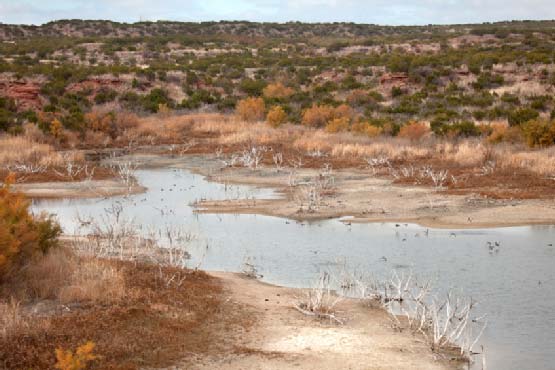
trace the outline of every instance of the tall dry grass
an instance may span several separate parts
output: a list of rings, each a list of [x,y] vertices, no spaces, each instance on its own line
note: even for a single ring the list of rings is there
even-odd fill
[[[210,134],[212,143],[224,145],[265,145],[273,143],[282,143],[288,145],[293,149],[308,153],[319,151],[335,157],[365,158],[383,156],[393,161],[405,161],[425,159],[445,161],[455,166],[470,167],[481,167],[488,161],[495,161],[497,166],[507,168],[524,169],[542,176],[555,176],[555,149],[529,150],[518,144],[493,144],[486,139],[474,138],[454,140],[431,137],[427,135],[416,139],[380,135],[375,137],[349,132],[328,133],[324,130],[298,125],[284,125],[274,128],[267,124],[246,122],[234,116],[215,113],[202,113],[192,115],[172,116],[163,119],[155,116],[142,119],[138,129],[163,138],[170,138],[176,135],[196,136]]]
[[[28,318],[24,314],[21,308],[21,303],[14,298],[10,298],[7,302],[0,302],[0,337],[6,337],[15,332],[27,329],[30,325]]]
[[[47,299],[54,300],[64,303],[83,302],[112,302],[122,299],[126,293],[126,287],[123,273],[114,262],[88,257],[78,256],[67,247],[53,248],[48,254],[34,260],[25,267],[20,275],[13,279],[0,291],[3,296],[11,296],[20,301]]]

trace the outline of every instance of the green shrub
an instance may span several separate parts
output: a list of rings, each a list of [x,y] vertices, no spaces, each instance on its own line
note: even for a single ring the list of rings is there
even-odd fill
[[[520,125],[528,121],[533,120],[539,117],[539,113],[534,109],[528,107],[524,107],[516,110],[509,113],[508,118],[509,125],[513,126]]]

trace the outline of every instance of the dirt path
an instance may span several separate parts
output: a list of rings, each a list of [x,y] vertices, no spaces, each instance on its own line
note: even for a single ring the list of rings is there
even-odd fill
[[[223,281],[224,293],[229,296],[223,306],[242,307],[257,319],[252,328],[237,339],[235,352],[202,357],[184,367],[176,366],[171,369],[235,369],[239,370],[270,369],[311,369],[315,370],[338,369],[455,369],[460,363],[448,361],[432,353],[428,346],[419,338],[407,332],[394,331],[385,312],[379,309],[373,309],[363,306],[360,302],[347,300],[340,302],[338,309],[347,321],[345,325],[338,325],[306,316],[295,310],[292,305],[300,291],[266,284],[239,274],[223,273],[210,273]]]

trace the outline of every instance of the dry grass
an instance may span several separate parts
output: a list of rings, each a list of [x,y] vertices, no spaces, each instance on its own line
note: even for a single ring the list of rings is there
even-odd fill
[[[8,335],[26,330],[30,325],[29,321],[22,312],[20,302],[13,298],[11,298],[6,302],[0,302],[0,338],[6,338],[10,336]]]
[[[8,165],[23,163],[44,164],[48,164],[52,162],[57,162],[59,156],[51,145],[38,143],[25,136],[12,136],[6,135],[4,136],[0,136],[0,166],[2,167]]]
[[[283,144],[293,150],[307,153],[320,151],[338,159],[353,158],[361,159],[384,156],[393,161],[412,161],[425,159],[446,162],[458,167],[479,167],[489,160],[496,160],[500,166],[524,170],[541,175],[551,175],[555,173],[553,162],[553,149],[536,150],[532,151],[525,149],[521,146],[507,144],[493,145],[482,139],[462,139],[458,141],[425,137],[418,140],[407,138],[381,136],[375,137],[348,132],[329,133],[321,129],[315,129],[297,125],[284,125],[274,128],[262,123],[251,123],[243,121],[234,116],[209,113],[170,117],[163,119],[154,116],[141,120],[139,129],[159,136],[162,141],[181,137],[206,139],[202,144],[208,149],[220,145],[235,147],[247,145],[269,145]]]
[[[122,270],[101,260],[90,258],[87,259],[82,259],[71,275],[68,285],[61,288],[58,294],[58,298],[62,303],[80,302],[84,301],[98,303],[115,302],[124,298],[126,294],[126,285]]]
[[[60,247],[52,250],[46,255],[33,261],[23,269],[22,274],[5,285],[0,291],[3,296],[12,296],[21,301],[28,301],[46,299],[56,300],[65,303],[87,302],[102,303],[118,301],[125,297],[126,287],[122,272],[112,265],[103,260],[86,257],[79,257],[66,247]]]
[[[254,319],[251,313],[233,304],[222,305],[223,299],[222,290],[218,282],[204,273],[132,262],[101,260],[80,265],[85,271],[78,275],[82,283],[91,286],[83,280],[105,281],[114,279],[113,271],[124,281],[129,292],[125,300],[89,301],[78,304],[66,305],[59,301],[38,301],[42,304],[24,306],[15,304],[0,305],[0,320],[5,336],[0,336],[0,369],[42,369],[53,368],[56,361],[55,348],[73,348],[88,341],[96,342],[95,353],[99,357],[89,365],[89,369],[116,369],[165,368],[178,361],[192,359],[198,356],[214,356],[235,351],[233,337],[230,332],[248,330]],[[177,274],[184,275],[180,281],[168,281],[166,277]],[[102,294],[100,287],[106,288],[105,283],[92,288],[95,293],[92,297]],[[100,273],[97,264],[103,265]],[[79,283],[72,277],[73,283]]]

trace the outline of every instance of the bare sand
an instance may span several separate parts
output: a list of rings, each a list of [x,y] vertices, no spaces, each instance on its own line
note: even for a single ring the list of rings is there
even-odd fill
[[[19,191],[31,198],[84,198],[107,197],[120,195],[133,194],[144,192],[145,188],[139,185],[129,187],[124,183],[114,180],[92,180],[90,181],[64,182],[49,182],[39,183],[17,184],[13,186],[14,190]]]
[[[230,307],[243,307],[256,321],[249,331],[238,334],[228,333],[234,338],[236,351],[202,356],[188,360],[184,363],[171,367],[171,369],[235,369],[239,370],[270,369],[304,369],[311,370],[344,369],[422,369],[433,370],[462,368],[461,362],[432,352],[421,337],[406,331],[394,330],[385,311],[363,305],[359,300],[342,300],[336,308],[347,322],[342,325],[304,315],[293,308],[294,302],[303,294],[301,290],[279,287],[263,283],[240,274],[226,273],[210,273],[222,281],[227,298],[224,304]]]

